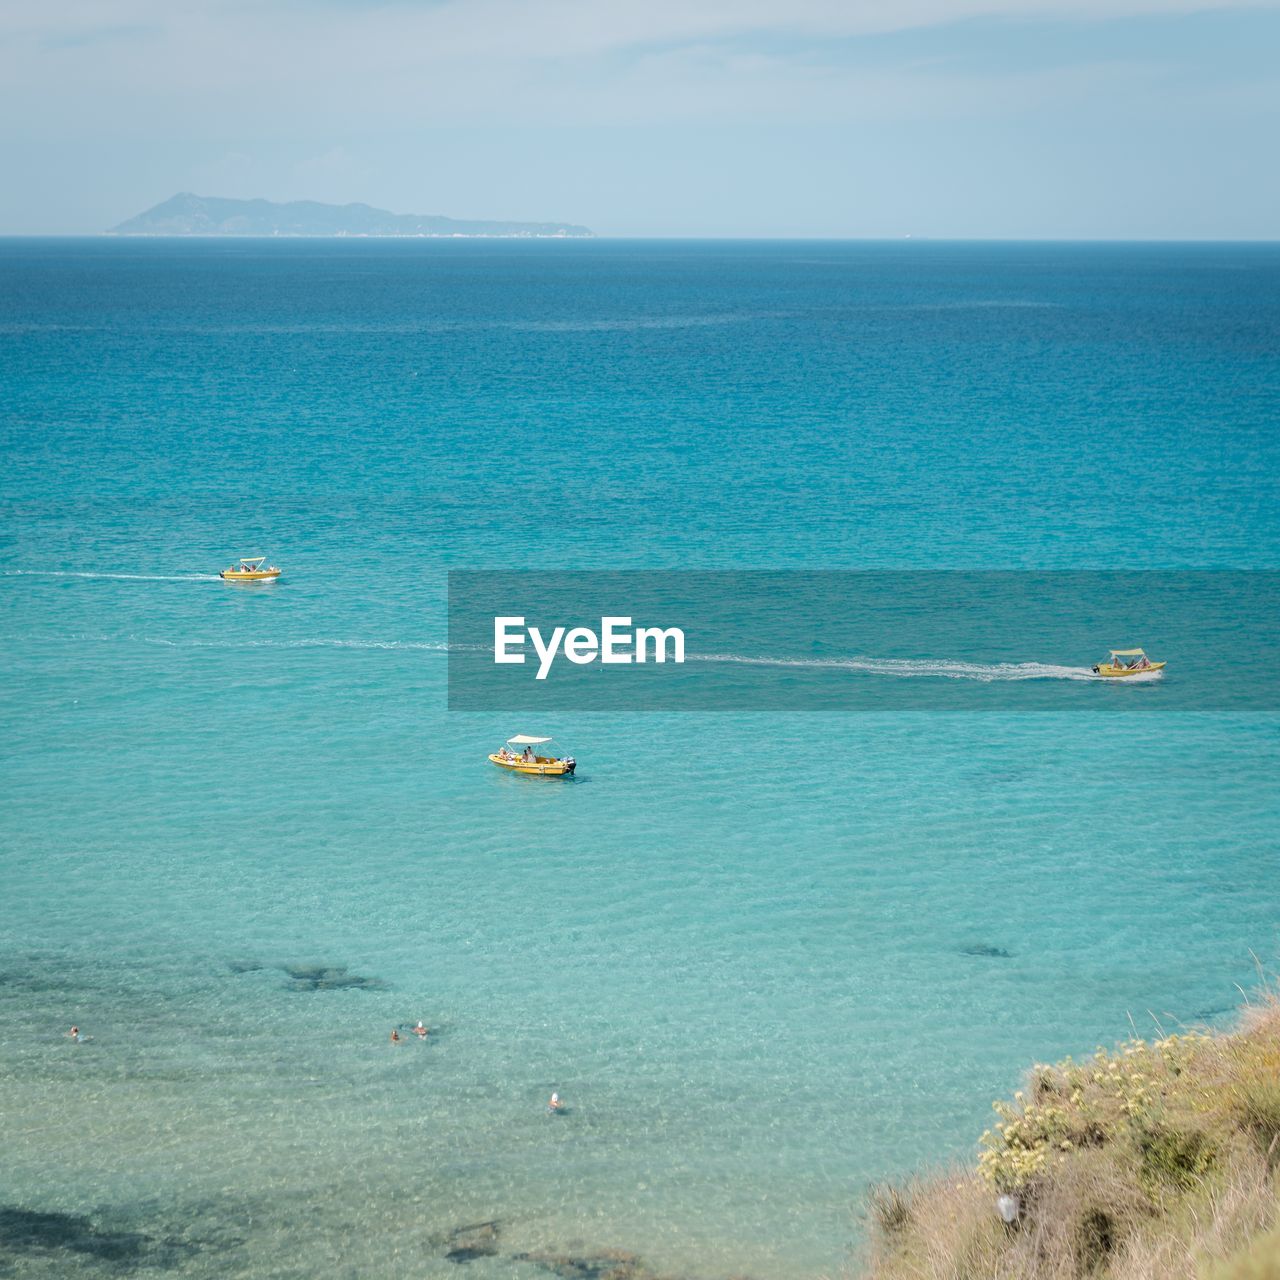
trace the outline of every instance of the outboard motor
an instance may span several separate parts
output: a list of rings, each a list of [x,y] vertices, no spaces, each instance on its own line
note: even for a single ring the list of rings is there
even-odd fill
[[[576,761],[572,756],[564,758],[565,773],[568,777],[574,774],[576,767]]]
[[[1092,668],[1093,674],[1100,674],[1100,665],[1096,665]]]

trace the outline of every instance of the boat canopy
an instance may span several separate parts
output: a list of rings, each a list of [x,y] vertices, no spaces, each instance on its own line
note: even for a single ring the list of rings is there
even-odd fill
[[[507,745],[541,745],[552,741],[551,737],[538,737],[523,735],[517,735],[507,740]]]
[[[1111,650],[1112,657],[1128,657],[1145,656],[1144,650],[1140,648],[1125,650]]]
[[[256,569],[264,563],[266,559],[265,555],[258,557],[243,557],[239,558],[239,563],[244,566]]]

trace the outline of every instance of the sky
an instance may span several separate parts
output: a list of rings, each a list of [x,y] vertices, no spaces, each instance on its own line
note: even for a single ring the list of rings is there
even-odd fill
[[[1205,0],[75,0],[0,0],[0,234],[97,233],[181,191],[229,197],[363,202],[400,213],[584,223],[603,236],[1272,239],[1280,234],[1280,0],[1228,5]]]

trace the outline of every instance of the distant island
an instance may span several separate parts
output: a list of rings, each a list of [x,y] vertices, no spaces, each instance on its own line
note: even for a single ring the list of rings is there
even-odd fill
[[[240,200],[181,193],[112,228],[107,234],[145,236],[419,237],[592,238],[590,229],[575,224],[460,220],[436,215],[399,215],[358,203],[340,206],[308,201],[277,203],[262,199]]]

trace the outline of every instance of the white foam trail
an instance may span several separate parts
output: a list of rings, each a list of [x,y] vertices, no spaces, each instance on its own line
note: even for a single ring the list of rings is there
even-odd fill
[[[953,660],[870,658],[790,658],[728,654],[688,654],[686,661],[784,668],[841,670],[897,678],[939,678],[986,683],[1037,680],[1100,681],[1110,684],[1132,684],[1159,681],[1164,671],[1146,671],[1118,680],[1098,676],[1089,668],[1035,662],[986,664]],[[80,634],[49,637],[0,635],[0,641],[66,639],[106,643],[131,642],[178,648],[302,650],[320,648],[363,650],[397,650],[435,652],[488,652],[488,645],[439,642],[308,637],[292,639],[207,640],[196,638],[174,639],[160,636],[133,633],[121,636]]]
[[[428,642],[326,638],[216,640],[193,638],[175,638],[135,633],[111,635],[86,633],[59,634],[0,634],[0,643],[43,643],[73,641],[110,644],[132,643],[174,648],[223,649],[231,650],[252,649],[270,649],[293,650],[324,648],[363,650],[399,650],[443,653],[466,650],[484,651],[485,646],[450,645],[446,642]]]
[[[286,640],[207,641],[203,640],[171,641],[152,637],[131,637],[151,643],[162,643],[176,646],[218,648],[266,648],[291,649],[330,648],[364,650],[404,650],[438,652],[447,652],[451,649],[472,648],[480,649],[484,646],[451,646],[445,642],[386,641],[332,638],[305,638]]]
[[[117,637],[81,637],[106,641],[128,641],[176,648],[245,649],[270,649],[293,650],[322,648],[364,650],[394,650],[446,652],[467,647],[482,648],[482,646],[451,646],[445,642],[388,641],[332,638],[267,639],[227,640],[177,639],[147,635],[131,634]]]
[[[34,576],[64,578],[97,579],[135,581],[220,581],[218,575],[166,575],[68,571],[26,570],[6,570],[2,576]]]
[[[820,659],[757,657],[729,654],[689,655],[688,660],[786,668],[840,669],[868,674],[901,678],[929,677],[989,683],[1007,681],[1047,680],[1092,681],[1104,679],[1087,668],[1035,662],[987,664],[952,660],[922,660],[861,657]],[[1146,672],[1127,680],[1159,679],[1163,672]]]

